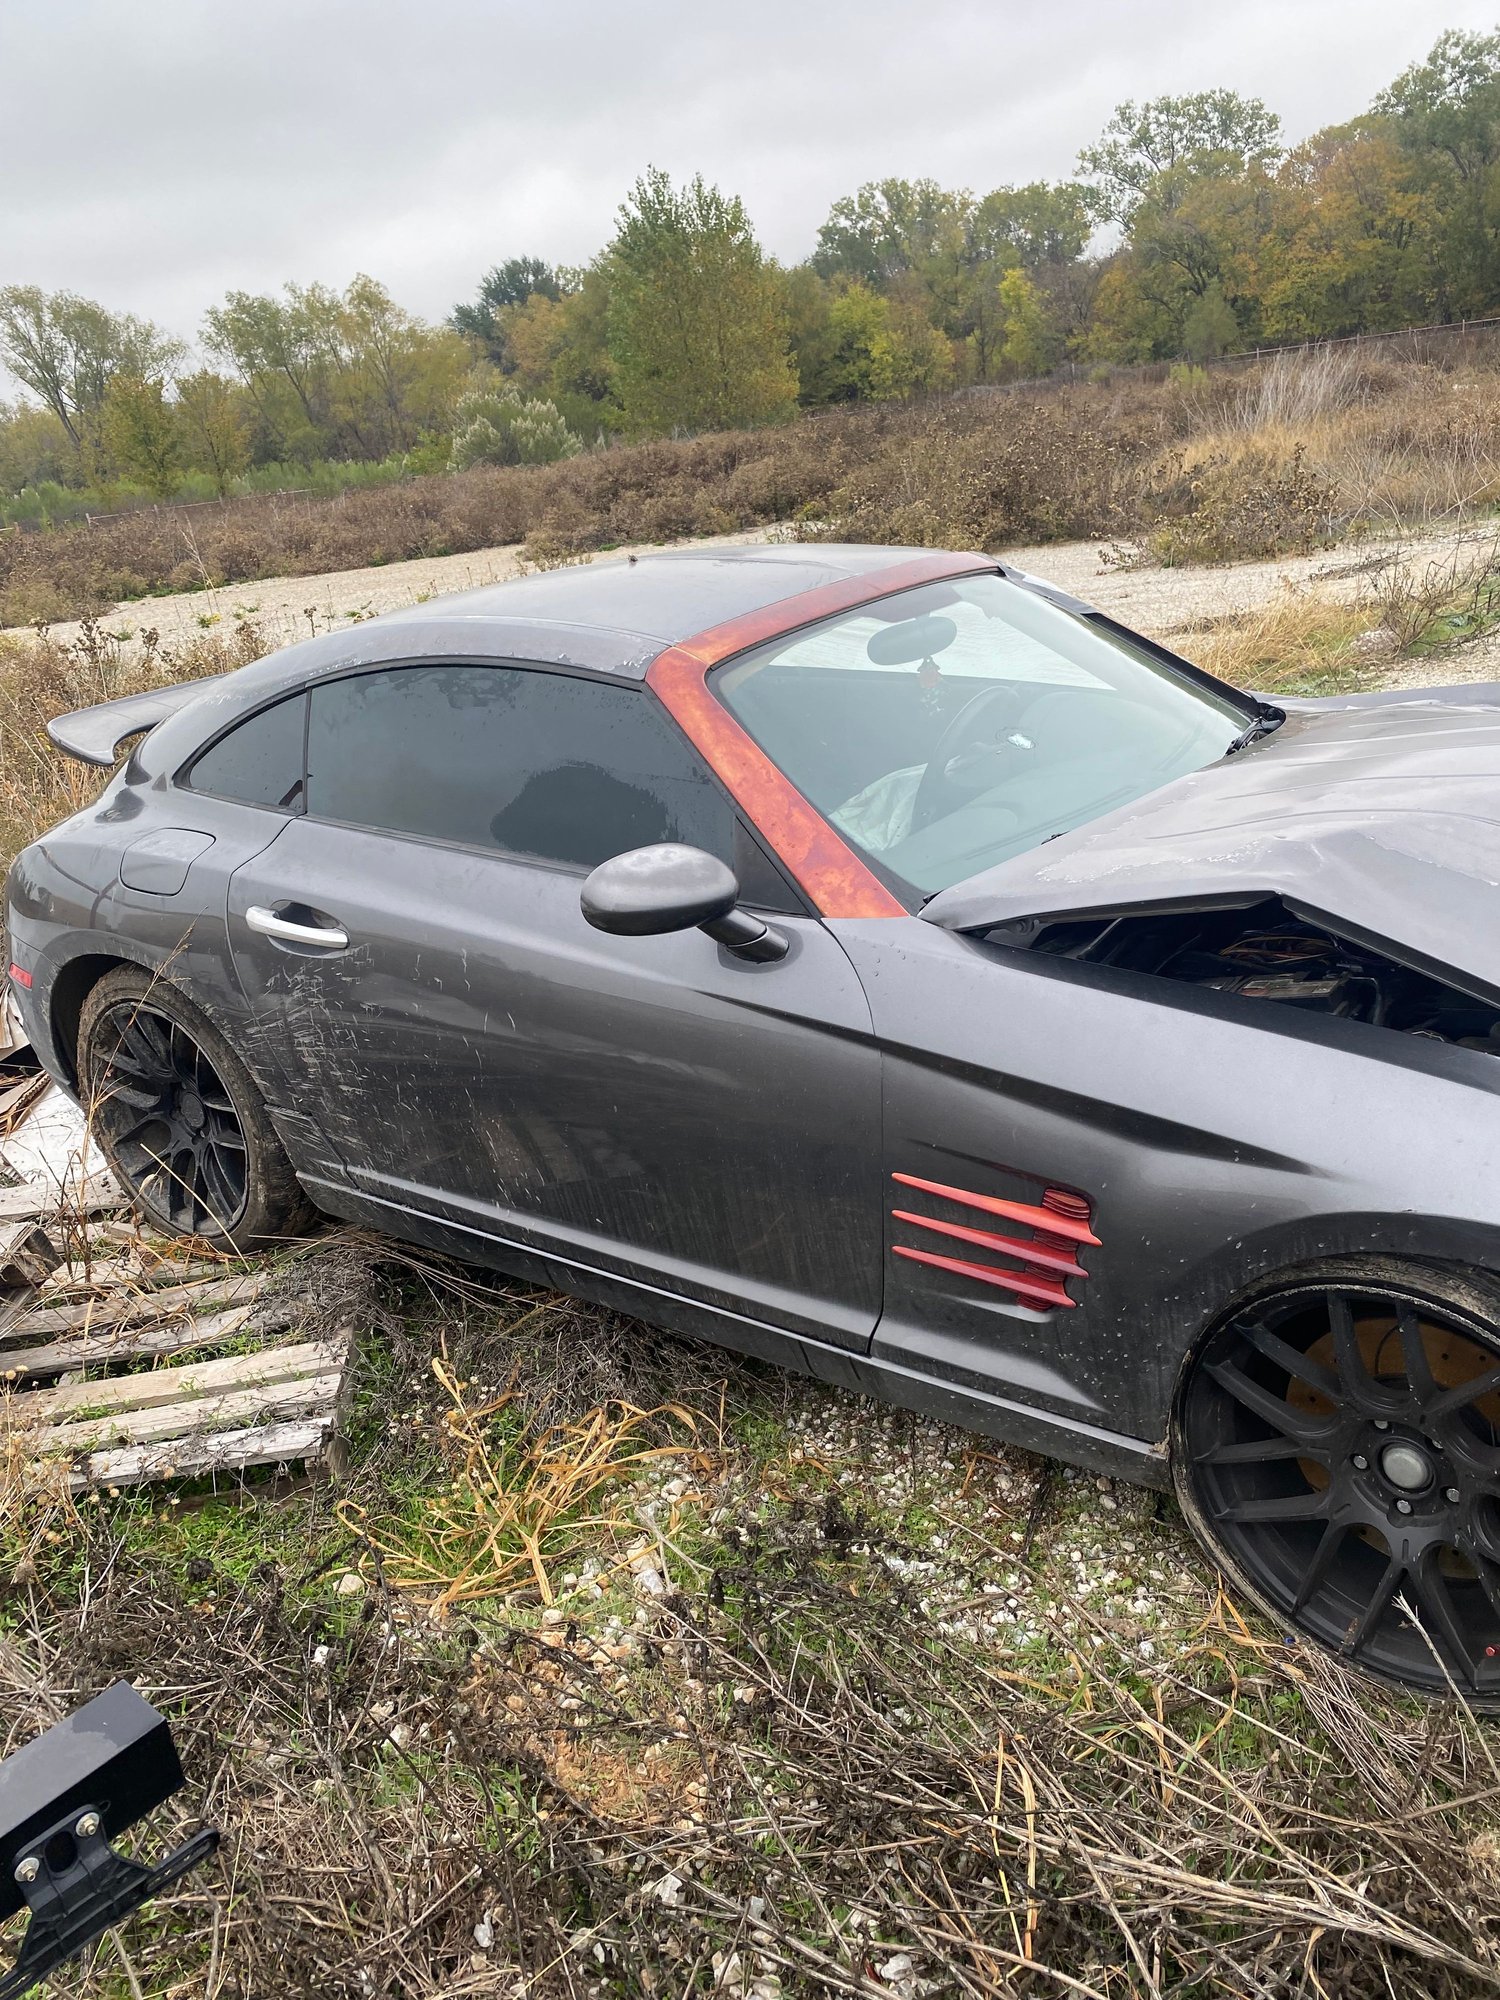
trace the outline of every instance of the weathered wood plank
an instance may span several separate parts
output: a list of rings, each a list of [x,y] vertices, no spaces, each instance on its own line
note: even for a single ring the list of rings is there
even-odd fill
[[[60,1254],[37,1222],[28,1219],[11,1222],[0,1222],[0,1290],[40,1285],[61,1261]]]
[[[70,1304],[29,1309],[0,1332],[0,1341],[20,1341],[35,1336],[69,1331],[100,1332],[113,1328],[158,1321],[176,1312],[249,1303],[265,1290],[270,1273],[254,1272],[227,1277],[181,1283]],[[7,1359],[0,1353],[0,1367]]]
[[[108,1362],[151,1358],[216,1345],[234,1336],[244,1325],[255,1307],[251,1303],[195,1318],[182,1317],[161,1325],[67,1334],[55,1341],[37,1347],[0,1352],[0,1386]]]
[[[114,1411],[28,1432],[24,1446],[38,1457],[71,1458],[107,1448],[182,1439],[185,1443],[216,1431],[243,1429],[260,1421],[278,1421],[326,1410],[330,1416],[344,1376],[341,1367],[297,1380],[277,1382],[195,1398],[189,1406],[171,1405]]]
[[[347,1357],[347,1348],[339,1343],[318,1341],[285,1345],[253,1353],[184,1364],[66,1386],[17,1392],[0,1401],[0,1419],[7,1418],[13,1426],[65,1422],[82,1413],[104,1415],[115,1411],[160,1406],[178,1406],[183,1425],[195,1421],[193,1400],[225,1391],[293,1381],[339,1369]]]
[[[20,1186],[0,1189],[0,1221],[19,1220],[46,1220],[64,1213],[71,1215],[95,1214],[126,1206],[125,1197],[113,1179],[106,1175],[95,1175],[82,1184],[71,1179],[64,1189],[54,1182],[28,1181]]]
[[[51,1087],[51,1079],[43,1071],[25,1077],[0,1091],[0,1136],[8,1136],[20,1126],[29,1113]]]
[[[330,1413],[306,1420],[269,1424],[252,1429],[220,1432],[94,1453],[74,1469],[69,1482],[75,1493],[96,1486],[120,1486],[161,1479],[237,1472],[253,1466],[296,1462],[321,1456],[334,1438],[334,1421]]]
[[[179,1263],[157,1262],[144,1269],[131,1257],[99,1251],[87,1266],[75,1253],[73,1262],[51,1274],[43,1289],[48,1303],[71,1303],[98,1296],[115,1296],[122,1288],[130,1293],[240,1274],[244,1267],[231,1262],[188,1261]]]

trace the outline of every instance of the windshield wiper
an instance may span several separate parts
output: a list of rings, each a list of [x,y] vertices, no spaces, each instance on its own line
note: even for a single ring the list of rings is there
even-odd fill
[[[1226,758],[1248,747],[1261,738],[1275,731],[1286,719],[1285,712],[1267,707],[1259,713],[1230,743],[1222,754]]]

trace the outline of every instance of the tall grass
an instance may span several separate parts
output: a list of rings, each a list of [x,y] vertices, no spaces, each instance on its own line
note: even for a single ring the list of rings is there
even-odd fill
[[[0,881],[19,847],[94,798],[107,778],[103,772],[61,756],[46,735],[46,723],[58,714],[157,686],[227,672],[261,655],[266,649],[253,625],[242,624],[229,634],[213,633],[180,648],[161,648],[150,634],[146,645],[128,648],[90,623],[77,643],[65,646],[46,635],[0,634]]]

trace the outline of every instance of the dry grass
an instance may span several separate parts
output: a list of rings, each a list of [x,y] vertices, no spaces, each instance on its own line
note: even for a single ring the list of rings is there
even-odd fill
[[[1367,602],[1341,603],[1316,592],[1291,590],[1257,610],[1223,616],[1172,634],[1169,642],[1199,665],[1232,684],[1262,693],[1330,694],[1354,691],[1367,684],[1388,664],[1398,649],[1393,635],[1383,629],[1378,608]]]
[[[511,1388],[477,1401],[441,1358],[433,1359],[433,1373],[448,1403],[442,1419],[445,1449],[456,1465],[448,1490],[401,1514],[348,1506],[339,1515],[382,1560],[383,1574],[393,1589],[414,1593],[433,1617],[445,1618],[454,1608],[504,1594],[529,1578],[546,1606],[556,1601],[551,1578],[588,1546],[632,1533],[636,1524],[617,1504],[618,1493],[658,1459],[678,1456],[677,1446],[651,1444],[650,1435],[670,1423],[692,1439],[701,1427],[693,1412],[677,1404],[647,1411],[615,1400],[595,1407],[578,1419],[528,1431],[512,1425],[516,1394]]]
[[[89,624],[78,642],[66,647],[42,634],[0,633],[0,874],[19,848],[49,826],[93,800],[107,775],[62,756],[46,737],[45,724],[59,714],[157,686],[229,671],[260,656],[265,649],[253,626],[242,624],[230,635],[210,634],[188,647],[163,648],[149,631],[140,647],[127,647],[96,624]]]

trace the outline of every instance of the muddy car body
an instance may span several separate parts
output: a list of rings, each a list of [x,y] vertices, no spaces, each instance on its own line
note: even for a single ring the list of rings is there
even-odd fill
[[[554,573],[426,605],[294,646],[225,678],[86,710],[53,726],[63,748],[102,763],[140,739],[101,799],[22,853],[9,882],[11,955],[27,1025],[49,1070],[92,1100],[109,1152],[154,1220],[237,1241],[295,1226],[300,1202],[1111,1474],[1177,1489],[1219,1558],[1277,1615],[1388,1677],[1500,1693],[1500,930],[1500,691],[1486,686],[1271,706],[986,557],[816,546],[675,553]]]

